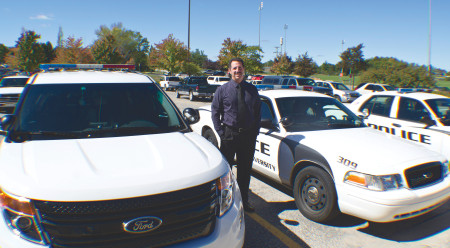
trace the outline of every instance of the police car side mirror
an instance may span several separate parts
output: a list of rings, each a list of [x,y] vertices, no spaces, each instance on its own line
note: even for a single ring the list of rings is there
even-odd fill
[[[200,114],[199,116],[198,110],[196,110],[192,108],[187,108],[183,110],[183,115],[185,119],[189,124],[193,124],[197,123],[200,119]]]
[[[284,117],[280,119],[280,123],[285,127],[289,127],[290,126],[294,123],[292,119],[293,118],[288,117]]]
[[[436,121],[431,119],[428,115],[424,115],[421,119],[420,122],[425,124],[426,125],[425,128],[427,128],[431,126],[436,125]]]
[[[275,129],[275,125],[273,123],[271,119],[264,118],[266,119],[261,119],[261,127],[268,129]]]
[[[363,119],[364,119],[368,118],[370,114],[370,110],[366,108],[367,109],[363,109],[362,113],[363,114],[358,116],[362,118]]]

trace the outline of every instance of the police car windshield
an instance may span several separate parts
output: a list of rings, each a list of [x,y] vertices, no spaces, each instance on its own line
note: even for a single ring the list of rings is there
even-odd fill
[[[426,100],[426,102],[432,109],[436,116],[437,116],[444,126],[450,126],[450,98],[444,98],[440,99],[434,99]]]
[[[290,132],[322,130],[363,127],[365,126],[361,120],[341,103],[333,98],[319,97],[289,97],[287,98],[278,98],[276,101],[281,117],[286,117],[289,121],[289,125],[285,125],[286,130]]]
[[[75,135],[70,136],[81,138],[88,137],[105,137],[124,136],[154,133],[160,133],[187,130],[187,127],[166,97],[154,84],[134,83],[118,83],[104,84],[72,84],[32,85],[28,90],[21,106],[13,130],[22,133],[28,133],[38,137],[31,137],[31,139],[68,137],[60,133],[80,133],[79,137]]]

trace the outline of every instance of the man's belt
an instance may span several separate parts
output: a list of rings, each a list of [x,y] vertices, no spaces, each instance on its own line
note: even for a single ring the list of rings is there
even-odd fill
[[[233,131],[240,133],[243,133],[251,130],[251,128],[242,128],[234,127],[226,125],[225,126]]]

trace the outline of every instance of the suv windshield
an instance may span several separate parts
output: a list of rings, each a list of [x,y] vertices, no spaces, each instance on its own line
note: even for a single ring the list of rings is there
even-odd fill
[[[302,86],[307,85],[314,86],[315,81],[311,79],[306,79],[299,78],[295,79],[297,80],[297,85],[301,85]]]
[[[328,130],[332,129],[349,128],[363,127],[365,126],[361,120],[341,103],[333,98],[315,97],[290,97],[286,98],[280,98],[276,100],[279,110],[281,118],[287,117],[289,125],[285,125],[286,130],[290,132],[305,131]]]
[[[28,80],[28,78],[4,78],[0,83],[0,87],[24,87],[26,84]]]
[[[347,86],[341,83],[332,83],[334,87],[335,88],[339,90],[349,90]]]
[[[14,135],[23,136],[17,140],[36,139],[71,138],[108,137],[160,133],[179,131],[187,129],[177,112],[165,96],[154,84],[132,83],[113,83],[109,84],[72,84],[32,85],[28,90],[21,106],[16,120],[12,128],[11,137],[14,141]]]

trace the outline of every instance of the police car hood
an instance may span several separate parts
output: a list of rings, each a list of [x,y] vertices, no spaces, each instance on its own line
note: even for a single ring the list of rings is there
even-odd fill
[[[25,87],[0,87],[0,94],[21,94],[24,88]]]
[[[329,164],[333,164],[339,166],[345,166],[347,165],[337,162],[344,159],[357,164],[356,170],[362,172],[375,175],[383,175],[391,173],[396,173],[410,167],[432,161],[444,161],[443,156],[420,146],[391,135],[366,127],[368,128],[360,128],[342,129],[308,132],[307,136],[297,133],[290,133],[286,138],[294,140],[297,145],[295,152],[298,158],[304,157],[304,153],[312,153],[321,154]]]
[[[194,133],[168,133],[148,135],[107,138],[33,141],[21,143],[9,143],[3,142],[0,157],[0,180],[3,191],[33,199],[64,201],[77,201],[100,200],[140,196],[172,191],[197,185],[216,179],[226,172],[228,165],[225,166],[220,152],[212,145],[200,136]]]

